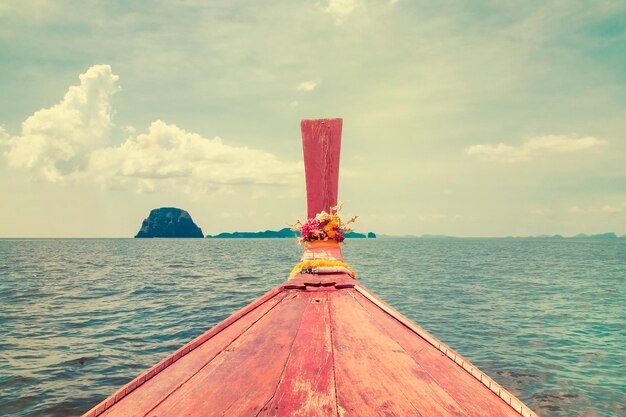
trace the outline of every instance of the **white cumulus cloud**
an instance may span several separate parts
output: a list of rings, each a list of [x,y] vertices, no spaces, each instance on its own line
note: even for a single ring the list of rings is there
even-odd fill
[[[513,163],[528,160],[536,156],[549,153],[571,153],[586,150],[604,145],[607,141],[590,136],[582,137],[577,137],[565,135],[545,135],[532,138],[518,146],[513,146],[500,143],[495,145],[491,144],[479,144],[471,146],[466,149],[466,153],[471,156],[476,156],[488,161],[492,161]]]
[[[90,152],[107,144],[112,125],[111,118],[111,97],[118,89],[117,82],[118,76],[112,73],[110,65],[95,65],[79,76],[80,84],[69,88],[60,103],[48,108],[37,111],[22,123],[20,134],[9,138],[5,143],[9,149],[4,153],[10,165],[29,169],[45,180],[58,181],[69,175],[86,169]]]
[[[344,18],[353,13],[356,8],[357,4],[357,0],[328,0],[327,4],[321,7],[322,12],[329,14],[334,17],[337,23],[340,24],[342,23]]]
[[[217,185],[258,184],[287,184],[298,178],[302,171],[301,163],[282,163],[273,154],[258,150],[228,145],[220,138],[207,139],[197,134],[188,132],[174,125],[158,120],[151,124],[147,132],[128,139],[120,145],[95,151],[91,157],[91,171],[100,182],[113,186],[135,183],[141,191],[150,191],[173,185],[189,187],[190,192],[193,188],[201,189]]]
[[[9,136],[4,127],[5,126],[0,125],[0,144],[1,144],[9,139]]]
[[[109,187],[134,187],[141,191],[152,191],[168,187],[182,188],[195,193],[226,185],[264,185],[287,184],[301,178],[302,162],[283,163],[274,155],[264,151],[226,144],[220,137],[209,139],[160,120],[152,122],[146,132],[138,134],[129,126],[123,128],[130,136],[119,146],[111,145],[112,114],[111,97],[119,88],[117,84],[118,78],[108,65],[95,65],[80,75],[80,85],[70,87],[60,103],[36,112],[23,122],[20,135],[11,136],[0,125],[0,144],[6,148],[4,155],[10,165],[31,171],[39,178],[52,182],[72,178],[83,181],[93,181]]]
[[[319,82],[310,80],[312,81],[305,81],[299,84],[297,88],[298,91],[303,91],[308,92],[314,90],[319,84]]]

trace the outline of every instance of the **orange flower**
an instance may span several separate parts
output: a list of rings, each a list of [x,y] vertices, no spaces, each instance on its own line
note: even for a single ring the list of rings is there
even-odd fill
[[[327,230],[333,230],[339,228],[339,225],[336,219],[332,219],[327,225],[325,229],[327,228]]]

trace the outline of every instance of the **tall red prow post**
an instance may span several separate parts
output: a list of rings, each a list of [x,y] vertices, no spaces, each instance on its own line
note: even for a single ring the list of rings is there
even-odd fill
[[[342,127],[342,118],[334,119],[302,120],[301,124],[306,182],[308,218],[314,217],[321,211],[329,212],[331,207],[337,205],[340,155]]]
[[[308,219],[323,211],[330,212],[332,207],[336,206],[338,201],[338,187],[342,129],[343,121],[339,118],[332,119],[302,120],[301,125],[305,171],[307,198],[307,207]],[[343,261],[343,256],[337,241],[328,241],[326,242],[307,242],[302,260],[322,259]]]

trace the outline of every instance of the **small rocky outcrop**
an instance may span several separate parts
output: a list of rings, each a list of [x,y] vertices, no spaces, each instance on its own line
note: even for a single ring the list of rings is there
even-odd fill
[[[207,235],[206,238],[294,238],[299,236],[299,232],[292,231],[290,228],[284,228],[276,231],[272,230],[268,230],[261,232],[234,232],[230,233],[226,232],[215,235]]]
[[[350,239],[357,238],[366,238],[366,236],[365,234],[352,231],[351,232],[345,233],[344,236],[346,238],[352,238]]]
[[[178,208],[168,207],[151,210],[149,217],[144,220],[140,229],[135,238],[203,238],[203,231],[193,221],[190,215],[187,211]]]

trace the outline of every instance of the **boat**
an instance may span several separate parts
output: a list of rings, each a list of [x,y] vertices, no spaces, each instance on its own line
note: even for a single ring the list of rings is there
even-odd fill
[[[532,410],[469,361],[383,301],[362,285],[345,263],[337,240],[305,242],[302,262],[319,262],[316,268],[297,268],[293,276],[147,370],[87,412],[84,417],[153,416],[334,416],[338,417],[399,416],[479,416],[490,417],[513,416],[537,417]],[[337,203],[342,119],[323,119],[301,121],[306,178],[308,218],[330,211]]]

